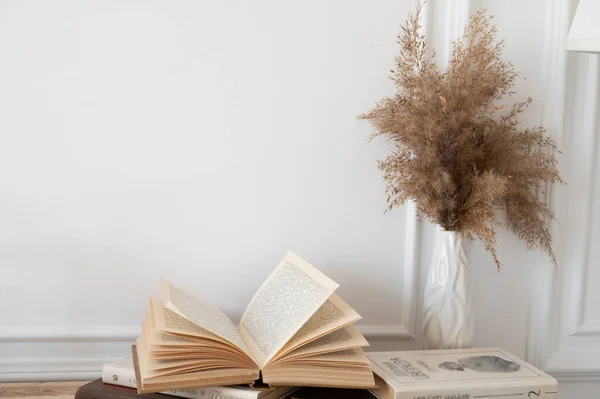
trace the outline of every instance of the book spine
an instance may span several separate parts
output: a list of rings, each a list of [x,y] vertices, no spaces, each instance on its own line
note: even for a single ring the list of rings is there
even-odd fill
[[[129,369],[110,364],[105,364],[102,369],[102,382],[106,384],[110,384],[120,386],[132,388],[137,388],[136,384],[135,373],[133,369]]]
[[[539,399],[556,399],[557,395],[557,387],[554,385],[533,385],[529,386],[501,387],[478,388],[480,389],[459,388],[453,389],[431,389],[431,391],[415,392],[396,392],[394,399],[504,399],[508,398]]]
[[[174,396],[187,399],[258,399],[258,391],[239,389],[228,387],[209,387],[207,388],[191,388],[161,392],[162,394]],[[135,373],[133,369],[124,368],[116,366],[107,363],[102,370],[102,379],[103,383],[132,388],[136,388],[136,382]]]

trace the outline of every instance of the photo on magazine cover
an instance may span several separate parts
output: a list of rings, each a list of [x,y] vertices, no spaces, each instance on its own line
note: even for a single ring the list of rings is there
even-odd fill
[[[529,368],[527,364],[521,362],[517,359],[512,359],[507,355],[501,352],[485,352],[473,350],[471,351],[465,351],[442,353],[436,351],[428,352],[408,352],[394,356],[369,356],[370,360],[377,366],[395,376],[398,382],[472,380],[529,377],[539,376],[537,372]]]

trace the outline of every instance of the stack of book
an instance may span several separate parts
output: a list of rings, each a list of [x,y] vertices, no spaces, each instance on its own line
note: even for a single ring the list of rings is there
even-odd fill
[[[293,386],[284,386],[259,389],[248,385],[178,389],[156,394],[140,395],[146,399],[165,399],[167,395],[190,399],[317,399],[364,399],[368,398],[391,399],[484,399],[530,398],[555,399],[557,395],[557,381],[545,373],[504,350],[495,348],[471,349],[427,351],[373,352],[366,353],[375,374],[376,387],[369,389],[311,388]],[[138,396],[136,379],[132,358],[129,356],[104,365],[101,379],[80,387],[75,399],[133,399]]]
[[[112,391],[119,392],[111,397],[113,399],[126,399],[133,396],[137,396],[137,385],[132,356],[130,355],[108,363],[103,366],[101,381],[95,381],[92,386],[87,389],[88,395],[78,394],[77,399],[102,399],[102,395],[96,394],[99,392],[108,392]],[[256,389],[247,385],[239,385],[235,386],[219,386],[195,388],[189,388],[175,389],[163,392],[163,394],[190,399],[280,399],[298,389],[297,387],[290,387],[284,386],[271,389]],[[142,395],[149,398],[153,397],[164,399],[166,397],[161,395],[155,396],[146,396],[155,394]],[[120,389],[115,391],[111,386],[125,387],[131,389]]]
[[[553,399],[557,398],[557,381],[545,373],[504,350],[495,348],[470,349],[426,351],[374,352],[366,353],[375,375],[376,387],[369,389],[311,388],[294,386],[266,387],[259,388],[246,385],[177,389],[157,394],[139,395],[146,399],[165,399],[167,395],[190,399],[316,399],[335,399],[339,398],[356,399],[376,398],[383,399],[484,399],[530,398]],[[76,399],[133,399],[138,396],[136,376],[131,355],[104,365],[102,378],[81,387],[76,394]]]
[[[102,379],[79,388],[76,399],[125,399],[141,394],[149,399],[164,398],[164,394],[191,399],[268,399],[320,397],[324,398],[437,399],[462,399],[515,397],[555,399],[557,390],[557,380],[502,349],[471,349],[432,351],[376,352],[366,353],[361,349],[369,344],[353,325],[361,317],[334,292],[338,285],[299,256],[289,251],[249,302],[238,327],[220,310],[166,281],[161,279],[159,297],[151,298],[143,319],[141,333],[129,356],[104,365]]]

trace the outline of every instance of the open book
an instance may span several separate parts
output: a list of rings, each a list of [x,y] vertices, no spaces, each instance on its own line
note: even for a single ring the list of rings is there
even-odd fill
[[[369,344],[353,325],[361,317],[334,293],[338,285],[295,253],[288,252],[273,272],[260,287],[245,310],[238,327],[219,309],[163,280],[160,284],[160,298],[150,298],[150,305],[143,318],[142,332],[133,349],[139,393],[145,393],[193,387],[245,384],[253,385],[258,379],[269,386],[310,386],[356,388],[372,388],[376,385],[370,363],[362,349]]]

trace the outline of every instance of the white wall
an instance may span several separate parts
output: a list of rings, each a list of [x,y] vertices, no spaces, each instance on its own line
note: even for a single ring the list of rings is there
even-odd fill
[[[405,267],[409,234],[405,209],[384,216],[386,204],[376,161],[388,151],[383,143],[366,144],[371,127],[356,118],[393,89],[386,75],[394,55],[397,21],[409,12],[409,2],[383,1],[373,5],[362,2],[284,2],[270,1],[105,2],[3,2],[0,6],[0,131],[4,138],[0,151],[0,261],[2,265],[0,339],[13,343],[0,346],[9,358],[0,371],[14,371],[22,356],[42,357],[50,363],[83,355],[92,362],[99,354],[49,345],[34,351],[24,340],[48,341],[70,337],[86,345],[92,340],[129,342],[138,332],[141,315],[149,296],[156,293],[160,275],[208,299],[237,319],[252,295],[288,249],[298,252],[341,284],[340,294],[364,316],[363,327],[372,336],[411,337],[414,301],[410,298],[414,267]]]
[[[362,329],[376,348],[419,348],[419,300],[432,246],[433,227],[415,223],[410,206],[384,215],[385,197],[376,161],[390,149],[384,142],[365,143],[372,127],[355,118],[394,89],[387,77],[397,46],[394,37],[414,2],[409,0],[284,2],[275,0],[235,1],[101,1],[0,2],[0,266],[0,380],[91,378],[105,359],[122,354],[137,334],[140,317],[148,296],[156,293],[158,276],[164,276],[215,303],[236,319],[253,293],[287,249],[295,250],[341,284],[340,294],[363,315]],[[600,381],[600,347],[600,308],[593,289],[581,290],[562,281],[598,281],[596,248],[570,246],[578,224],[564,223],[556,230],[560,272],[556,279],[546,258],[503,231],[499,236],[499,252],[505,267],[500,273],[478,243],[468,248],[475,284],[477,345],[499,345],[571,381],[587,380],[586,385],[561,383],[571,399]],[[506,39],[506,54],[527,79],[519,80],[517,98],[535,97],[524,124],[544,124],[566,148],[561,160],[575,191],[552,190],[553,205],[561,216],[572,200],[585,197],[590,221],[598,212],[597,189],[597,126],[592,119],[599,95],[581,76],[573,90],[562,90],[578,75],[597,77],[598,57],[586,55],[569,56],[561,50],[574,0],[533,1],[433,0],[427,4],[426,28],[442,59],[472,10],[486,7],[495,15],[500,35]],[[584,309],[583,335],[547,334],[565,325],[560,317],[575,310]],[[571,121],[570,114],[583,111],[584,128]],[[596,237],[593,223],[577,237]],[[566,353],[568,365],[556,368],[557,358]],[[577,151],[580,140],[585,140],[584,154]],[[582,358],[586,366],[573,367]]]
[[[161,274],[211,299],[234,316],[239,314],[255,289],[289,248],[305,256],[343,284],[342,293],[350,299],[376,287],[384,296],[367,296],[353,304],[365,314],[367,324],[400,323],[396,306],[388,306],[386,298],[397,304],[402,299],[404,214],[400,211],[384,216],[385,199],[375,162],[384,152],[383,144],[366,145],[369,127],[355,118],[391,89],[385,77],[393,54],[396,21],[407,12],[407,5],[393,1],[377,4],[283,4],[277,1],[247,2],[112,2],[75,2],[61,5],[39,2],[2,4],[2,126],[5,141],[0,158],[3,184],[1,216],[2,258],[8,274],[2,282],[2,298],[18,305],[6,309],[5,324],[25,326],[82,326],[135,325]],[[46,298],[29,307],[33,298]]]

